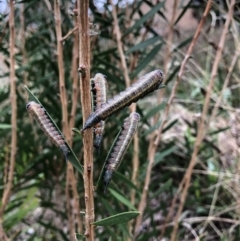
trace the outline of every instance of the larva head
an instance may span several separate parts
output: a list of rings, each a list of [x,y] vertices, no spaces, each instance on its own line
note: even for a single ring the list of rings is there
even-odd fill
[[[135,121],[139,122],[140,118],[140,116],[137,112],[133,112],[130,114],[130,118],[133,118]]]
[[[97,116],[95,112],[91,114],[86,121],[83,128],[81,129],[81,133],[82,132],[87,129],[93,126],[101,121],[98,116]]]
[[[111,180],[113,175],[113,171],[111,170],[109,170],[107,169],[104,176],[104,193],[106,193],[107,189],[108,186]]]
[[[26,105],[26,109],[28,110],[33,106],[38,105],[36,102],[32,101],[28,102]]]

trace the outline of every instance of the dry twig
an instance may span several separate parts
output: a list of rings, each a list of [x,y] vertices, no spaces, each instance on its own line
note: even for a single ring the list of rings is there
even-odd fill
[[[122,44],[121,39],[121,34],[118,22],[116,8],[112,1],[113,0],[109,0],[112,7],[112,13],[114,21],[114,26],[116,37],[118,49],[120,56],[122,68],[124,73],[125,82],[127,89],[130,85],[130,79],[128,71],[125,54],[124,53]],[[138,134],[137,132],[134,136],[134,141],[133,139],[134,145],[134,154],[132,164],[133,162],[133,167],[132,180],[133,184],[137,185],[136,184],[137,173],[139,165],[139,149]],[[134,204],[135,202],[135,190],[131,191],[131,203]],[[136,111],[136,105],[135,103],[130,107],[130,111]],[[132,222],[130,222],[129,225],[129,230],[131,234],[132,228]]]
[[[141,199],[138,208],[140,214],[137,218],[135,228],[135,235],[139,231],[140,225],[142,221],[144,211],[146,206],[148,190],[150,184],[151,178],[151,174],[154,161],[154,159],[156,151],[156,146],[154,146],[154,144],[153,140],[154,136],[152,136],[149,144],[148,155],[148,165],[145,180]],[[176,16],[176,12],[178,0],[174,1],[173,11],[170,24],[168,36],[167,49],[167,56],[164,63],[164,71],[166,71],[169,60],[171,56],[171,49],[173,37],[173,31],[174,23]],[[159,93],[158,94],[158,103],[161,101],[163,93],[161,92]],[[155,120],[156,122],[158,118],[156,116]]]
[[[64,71],[63,50],[61,23],[60,3],[59,0],[54,0],[54,11],[56,24],[57,44],[58,66],[59,74],[59,78],[60,94],[62,110],[62,123],[63,133],[66,137],[67,141],[71,146],[72,142],[72,135],[70,134],[70,130],[68,120],[67,97],[65,85]],[[70,237],[71,240],[74,240],[76,231],[74,223],[76,219],[80,230],[81,228],[80,212],[79,203],[79,199],[77,191],[76,184],[77,184],[72,165],[69,162],[67,165],[66,186],[65,192],[66,194],[68,220],[69,225]],[[70,201],[71,197],[70,193],[70,189],[74,190],[73,191],[74,207],[71,207],[71,203]],[[73,106],[76,107],[76,99]],[[73,125],[75,123],[72,121]]]
[[[83,124],[91,113],[91,106],[90,83],[90,38],[88,34],[88,28],[89,24],[88,17],[89,0],[78,0],[78,20],[79,42],[79,69],[81,74],[80,77],[80,90],[81,100],[83,119]],[[91,129],[84,130],[83,137],[84,159],[84,177],[85,199],[86,212],[85,215],[85,225],[86,229],[85,232],[86,240],[90,241],[94,241],[94,226],[90,224],[94,221],[95,216],[94,207],[93,184],[93,138]]]
[[[190,57],[194,47],[203,27],[203,25],[208,14],[211,6],[212,0],[209,0],[207,4],[201,20],[198,26],[192,41],[189,47],[186,55],[182,63],[181,64],[180,71],[179,71],[177,79],[174,85],[170,96],[164,113],[162,118],[163,120],[159,129],[157,137],[154,143],[156,147],[158,145],[161,139],[162,132],[166,123],[167,123],[167,117],[168,117],[171,105],[175,97],[177,89],[183,75],[185,66],[187,62]],[[178,191],[173,200],[169,211],[165,221],[164,224],[166,224],[169,220],[172,214],[174,206],[175,206],[177,199],[177,195],[180,191],[181,190],[183,185],[183,181],[182,181],[179,186]],[[160,239],[161,240],[164,234],[165,230],[165,226],[163,224],[163,228],[161,232],[159,240]]]
[[[11,194],[12,187],[13,183],[13,178],[14,172],[15,162],[17,147],[17,104],[16,87],[15,66],[15,54],[14,50],[15,46],[14,40],[15,42],[15,34],[14,13],[14,1],[10,0],[9,26],[10,28],[10,41],[9,39],[10,52],[10,96],[12,113],[11,118],[11,145],[10,164],[7,182],[6,186],[4,188],[2,200],[2,205],[0,211],[0,218],[1,220]]]
[[[201,114],[200,122],[198,127],[198,131],[196,139],[194,146],[194,148],[188,168],[186,172],[182,181],[184,180],[184,185],[182,195],[181,193],[180,204],[174,221],[175,223],[174,228],[171,237],[171,241],[177,240],[176,239],[178,228],[178,221],[184,206],[187,194],[191,179],[192,174],[196,161],[199,149],[205,134],[206,130],[206,118],[210,99],[212,90],[217,73],[219,63],[221,60],[222,53],[224,46],[225,41],[229,26],[233,15],[233,11],[235,2],[235,0],[232,0],[229,7],[229,10],[222,34],[220,40],[215,59],[212,69],[211,76],[207,90],[206,96],[205,98],[203,110]]]

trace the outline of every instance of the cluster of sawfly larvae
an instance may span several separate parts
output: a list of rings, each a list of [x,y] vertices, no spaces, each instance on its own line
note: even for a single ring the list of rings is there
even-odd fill
[[[99,73],[91,80],[91,85],[93,108],[93,113],[88,118],[82,130],[93,127],[95,137],[94,146],[99,153],[103,136],[105,124],[104,120],[115,113],[132,103],[137,102],[139,99],[144,97],[148,94],[162,87],[163,73],[161,70],[155,70],[142,77],[135,83],[124,91],[107,101],[107,84],[105,76]],[[129,145],[133,137],[137,130],[140,119],[140,115],[136,112],[132,112],[129,117],[124,120],[124,123],[116,141],[106,161],[104,178],[105,192],[114,173],[118,168]],[[31,100],[26,106],[27,110],[39,124],[41,128],[53,143],[61,150],[65,157],[67,162],[70,150],[63,136],[55,126],[44,108],[39,104]]]
[[[96,74],[94,78],[91,81],[93,101],[93,112],[88,118],[82,130],[83,131],[88,128],[93,127],[95,135],[94,145],[97,149],[99,153],[100,150],[101,142],[103,138],[104,128],[105,124],[104,120],[115,113],[134,102],[137,102],[139,99],[144,97],[155,90],[160,88],[163,80],[163,74],[161,70],[156,70],[149,73],[142,77],[135,83],[124,91],[107,101],[107,83],[104,75],[100,74]],[[113,148],[112,149],[108,159],[107,158],[106,162],[104,177],[104,187],[105,193],[114,173],[118,168],[129,145],[133,137],[137,130],[140,119],[140,115],[136,112],[132,112],[129,117],[125,119],[121,132],[118,137]]]

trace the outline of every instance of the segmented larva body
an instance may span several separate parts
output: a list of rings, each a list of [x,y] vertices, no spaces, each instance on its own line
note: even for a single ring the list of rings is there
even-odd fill
[[[107,99],[107,83],[104,75],[103,75],[99,73],[95,75],[95,76],[91,81],[92,87],[94,111],[98,110],[101,106],[102,104],[106,103]],[[100,151],[101,144],[103,137],[105,125],[105,121],[101,121],[95,125],[94,128],[95,139],[94,144],[94,146],[97,150],[99,154]]]
[[[142,77],[135,83],[130,87],[128,88],[123,92],[109,100],[89,116],[82,130],[83,131],[86,129],[91,127],[115,113],[120,110],[134,102],[136,102],[141,98],[152,92],[160,87],[163,80],[163,72],[160,70],[155,70],[151,72]]]
[[[118,168],[129,145],[133,137],[137,130],[139,121],[140,121],[140,116],[137,112],[132,112],[128,118],[126,118],[122,127],[122,130],[109,156],[109,159],[107,160],[106,169],[104,176],[104,180],[105,190],[105,192],[111,180],[114,173]]]
[[[41,128],[49,138],[53,144],[54,144],[61,150],[65,157],[66,161],[68,160],[67,156],[70,151],[62,135],[55,127],[52,122],[49,118],[44,108],[39,104],[33,101],[30,101],[32,102],[27,103],[26,108],[27,110],[34,118],[39,124]]]

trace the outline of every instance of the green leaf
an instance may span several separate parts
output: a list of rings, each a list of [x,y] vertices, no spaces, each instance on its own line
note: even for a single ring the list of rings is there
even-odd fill
[[[169,189],[172,184],[172,179],[170,179],[162,185],[160,187],[158,190],[154,192],[154,193],[151,197],[151,199],[155,198],[161,194],[162,193]]]
[[[143,49],[149,46],[151,46],[156,42],[158,42],[156,41],[163,39],[159,36],[155,36],[143,42],[138,43],[140,44],[135,45],[127,50],[125,54],[127,55],[133,52],[137,51],[141,49]]]
[[[124,175],[117,171],[116,171],[114,175],[115,175],[117,181],[118,180],[122,180],[127,187],[128,185],[129,190],[131,188],[135,189],[138,194],[139,194],[140,196],[141,192],[133,183],[133,182]]]
[[[127,199],[123,196],[112,189],[109,189],[110,193],[119,201],[123,204],[127,206],[128,207],[133,210],[137,210],[128,199]]]
[[[141,18],[131,27],[126,31],[122,37],[123,38],[128,34],[132,32],[133,30],[138,28],[143,24],[150,18],[153,17],[154,14],[158,12],[158,10],[164,6],[165,2],[166,1],[164,1],[159,3],[154,7],[146,14]]]
[[[130,212],[125,212],[115,215],[109,217],[92,223],[90,224],[97,226],[106,226],[115,225],[130,221],[131,220],[137,217],[140,213],[141,212],[135,211],[128,211]]]
[[[190,37],[180,43],[179,45],[175,46],[175,49],[174,47],[173,52],[177,51],[183,47],[185,46],[192,41],[193,37],[194,36],[190,36]]]
[[[176,119],[174,120],[167,125],[163,130],[163,134],[165,132],[173,126],[178,122],[178,119]]]
[[[132,78],[136,77],[139,73],[140,72],[153,60],[158,53],[162,46],[162,43],[161,43],[157,45],[152,49],[152,50],[138,65],[136,69],[132,75],[131,74],[131,78]]]
[[[193,1],[189,1],[187,5],[184,7],[182,11],[179,15],[177,19],[175,20],[174,25],[176,25],[183,16],[184,14],[189,8],[192,2]]]
[[[165,108],[166,104],[165,102],[162,103],[154,107],[146,113],[142,119],[143,120],[141,121],[146,120],[153,116],[161,110]]]
[[[180,65],[178,65],[168,77],[165,82],[166,85],[174,78],[176,74],[180,69]]]
[[[177,147],[176,146],[172,146],[174,147],[169,148],[166,150],[160,153],[158,152],[157,154],[156,152],[155,159],[153,166],[157,165],[157,164],[163,160],[163,158],[167,156],[175,151]]]
[[[68,147],[70,151],[70,153],[68,155],[68,159],[77,170],[81,173],[83,173],[83,169],[82,166],[79,161],[75,154],[68,144],[66,140],[64,139],[66,143],[66,144]],[[44,106],[41,103],[33,93],[29,90],[27,86],[24,86],[27,91],[28,91],[29,95],[29,99],[34,101],[38,103],[42,106]],[[46,113],[54,126],[59,132],[63,137],[64,138],[64,137],[60,130],[48,112],[45,109]]]
[[[0,129],[11,129],[11,125],[9,124],[0,124]]]
[[[75,233],[75,237],[76,241],[82,240],[86,238],[83,234],[77,233]]]
[[[210,132],[209,135],[213,135],[217,134],[221,132],[223,132],[231,128],[229,127],[224,127],[226,128],[221,128],[215,131]]]

